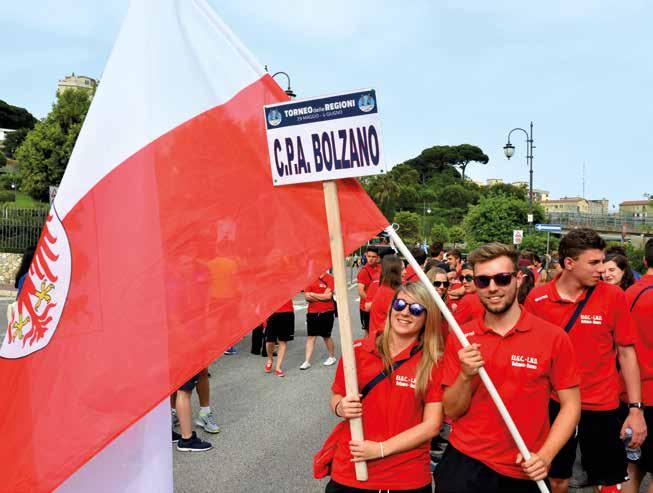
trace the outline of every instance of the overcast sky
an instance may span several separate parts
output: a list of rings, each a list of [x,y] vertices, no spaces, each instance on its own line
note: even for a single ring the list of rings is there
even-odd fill
[[[588,0],[534,2],[471,0],[409,1],[332,0],[328,2],[277,0],[208,0],[256,56],[273,71],[286,71],[299,98],[369,87],[377,88],[385,151],[391,165],[413,157],[431,145],[468,143],[480,146],[491,159],[487,165],[471,165],[468,173],[473,179],[502,178],[507,181],[528,180],[523,134],[512,134],[517,153],[509,162],[502,152],[509,129],[534,124],[535,151],[534,166],[535,188],[549,190],[554,198],[582,193],[582,167],[585,162],[587,198],[608,198],[613,204],[653,192],[653,165],[646,152],[653,125],[653,65],[651,61],[653,4],[644,1]],[[128,4],[127,0],[24,0],[0,5],[0,31],[3,35],[0,99],[27,109],[39,118],[47,114],[54,99],[57,81],[72,72],[100,78]]]

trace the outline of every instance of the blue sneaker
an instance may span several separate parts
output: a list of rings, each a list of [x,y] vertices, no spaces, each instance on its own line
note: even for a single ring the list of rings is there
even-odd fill
[[[202,440],[198,438],[194,431],[189,439],[180,438],[177,443],[177,450],[184,452],[204,452],[212,449],[213,447],[211,443]]]
[[[226,350],[224,352],[225,355],[232,355],[236,354],[236,350],[234,346],[230,347]]]

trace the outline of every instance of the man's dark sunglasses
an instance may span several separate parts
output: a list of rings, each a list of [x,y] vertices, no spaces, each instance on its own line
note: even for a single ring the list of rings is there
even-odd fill
[[[468,275],[462,275],[460,276],[460,280],[463,281],[471,282],[474,280],[474,276],[470,274],[466,274]]]
[[[433,286],[437,288],[439,288],[442,286],[446,288],[448,288],[450,284],[450,282],[448,281],[433,281]]]
[[[402,312],[407,306],[411,314],[415,316],[419,316],[423,313],[426,312],[426,308],[422,305],[418,303],[413,303],[409,304],[406,300],[400,298],[396,298],[392,303],[392,307],[395,311]]]
[[[488,288],[492,279],[498,287],[504,287],[510,285],[512,278],[518,273],[514,272],[507,272],[505,273],[499,273],[492,276],[483,275],[479,275],[474,277],[474,282],[477,288],[482,289]]]

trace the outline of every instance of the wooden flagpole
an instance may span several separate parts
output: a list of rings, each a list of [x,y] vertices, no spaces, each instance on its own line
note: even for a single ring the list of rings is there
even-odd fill
[[[335,292],[338,296],[338,315],[341,346],[346,392],[348,396],[355,396],[359,394],[351,322],[351,316],[348,301],[348,288],[346,279],[345,258],[337,186],[336,181],[331,180],[323,182],[324,193],[333,271],[335,283]],[[349,419],[352,440],[364,440],[362,422],[361,418]],[[367,481],[368,477],[366,462],[357,462],[355,466],[356,477],[358,481]]]

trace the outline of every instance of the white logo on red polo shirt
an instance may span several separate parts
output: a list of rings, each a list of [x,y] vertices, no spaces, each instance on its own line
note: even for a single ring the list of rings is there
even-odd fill
[[[513,354],[511,357],[511,363],[513,367],[532,369],[537,369],[538,361],[536,357],[521,355]]]
[[[603,323],[602,315],[581,315],[580,320],[581,324],[594,325],[602,325]]]
[[[416,380],[417,379],[402,375],[396,375],[395,378],[395,385],[399,387],[405,387],[414,389],[416,385]]]
[[[548,295],[543,295],[534,299],[535,302],[538,302],[543,300],[548,299]]]

